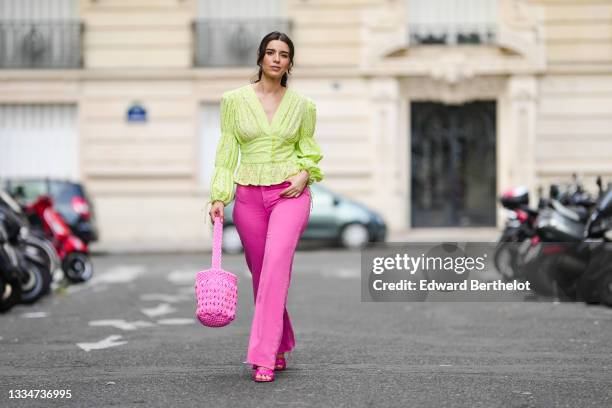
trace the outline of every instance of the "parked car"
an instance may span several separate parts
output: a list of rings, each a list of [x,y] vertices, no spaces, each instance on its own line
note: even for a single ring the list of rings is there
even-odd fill
[[[310,186],[313,202],[313,206],[307,227],[301,237],[301,241],[327,241],[351,249],[363,248],[370,243],[385,241],[387,234],[387,226],[381,215],[362,204],[333,192],[317,183]],[[237,230],[233,222],[233,206],[235,201],[232,201],[224,210],[223,250],[227,253],[238,253],[244,250]]]
[[[20,199],[22,205],[31,204],[41,195],[48,195],[52,198],[53,206],[73,232],[77,236],[86,243],[97,241],[99,236],[93,203],[83,185],[72,181],[47,178],[4,179],[4,187],[12,196]]]

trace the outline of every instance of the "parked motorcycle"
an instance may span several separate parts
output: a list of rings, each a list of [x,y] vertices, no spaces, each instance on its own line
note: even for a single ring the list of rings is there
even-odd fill
[[[8,242],[8,233],[3,223],[0,222],[0,313],[4,313],[8,311],[13,307],[20,302],[21,296],[21,284],[18,271],[14,266],[15,262],[11,257],[12,253],[9,248],[4,247]]]
[[[51,240],[61,260],[62,269],[67,279],[75,283],[83,282],[89,280],[93,275],[93,264],[89,255],[88,246],[72,232],[57,211],[54,210],[51,197],[47,195],[41,195],[33,202],[25,206],[25,211],[33,228],[36,228],[44,236]]]
[[[521,278],[516,275],[519,268],[518,262],[521,257],[521,243],[534,236],[535,232],[534,224],[539,210],[529,208],[529,193],[527,187],[521,186],[506,191],[501,195],[500,200],[501,205],[508,211],[508,218],[501,236],[498,241],[495,251],[494,258],[494,265],[506,281],[510,281]]]
[[[51,274],[54,280],[60,280],[63,275],[61,271],[61,261],[52,243],[39,232],[32,228],[25,213],[23,211],[20,204],[5,190],[0,189],[0,205],[10,209],[19,219],[21,224],[21,228],[25,228],[28,233],[23,236],[22,243],[25,251],[39,258],[45,264],[46,268]]]
[[[580,278],[578,284],[578,299],[590,303],[602,303],[608,306],[612,306],[612,188],[609,188],[600,200],[595,210],[590,216],[587,227],[586,235],[595,241],[592,256],[584,274]]]
[[[520,262],[521,275],[531,283],[531,287],[536,293],[547,296],[554,296],[562,300],[575,300],[579,298],[579,283],[587,270],[588,265],[593,263],[593,269],[605,254],[595,249],[600,245],[595,234],[596,228],[590,227],[588,211],[595,201],[587,199],[583,196],[584,200],[578,205],[571,208],[554,199],[551,200],[551,207],[542,209],[538,215],[535,223],[536,239],[532,239],[532,244]],[[591,220],[599,220],[606,219],[607,210],[606,198],[608,193],[604,194],[600,184],[602,179],[598,178],[599,196],[596,209],[591,213]],[[585,211],[575,210],[578,208],[586,209]]]
[[[50,272],[46,267],[43,259],[38,252],[25,250],[26,247],[25,240],[28,235],[28,229],[24,227],[18,215],[8,208],[4,206],[0,206],[0,223],[3,227],[4,233],[2,248],[3,267],[6,268],[8,274],[17,277],[21,287],[20,303],[33,303],[45,294],[49,292],[51,281],[51,276]]]
[[[494,265],[506,281],[519,280],[526,280],[522,273],[521,263],[532,246],[537,245],[541,238],[537,235],[535,223],[540,212],[548,213],[560,204],[568,209],[565,213],[572,212],[571,217],[577,216],[584,224],[589,213],[595,204],[595,200],[584,190],[582,185],[574,173],[571,183],[562,191],[557,184],[550,185],[548,198],[544,198],[540,189],[540,196],[537,209],[532,209],[529,205],[529,192],[525,186],[513,188],[506,191],[500,196],[500,203],[508,211],[508,218],[504,229],[496,247],[494,258]]]

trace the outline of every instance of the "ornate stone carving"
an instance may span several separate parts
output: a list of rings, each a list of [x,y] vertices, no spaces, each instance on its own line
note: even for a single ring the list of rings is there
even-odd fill
[[[408,37],[408,28],[403,7],[396,6],[381,10],[367,9],[362,16],[362,27],[363,50],[360,67],[365,70],[382,70],[387,69],[401,72],[407,75],[413,75],[424,66],[431,72],[431,76],[446,83],[453,84],[472,78],[476,67],[469,64],[473,60],[470,55],[471,51],[465,52],[466,45],[410,45]],[[504,69],[509,73],[516,71],[517,65],[523,70],[528,67],[537,72],[545,68],[544,58],[545,54],[541,33],[542,7],[527,0],[500,0],[496,25],[494,29],[495,39],[493,43],[477,46],[480,60],[484,62],[477,67],[480,72],[490,66],[497,74]]]
[[[445,82],[449,84],[454,84],[474,77],[474,70],[464,53],[452,53],[450,54],[444,54],[439,57],[434,65],[430,66],[430,75],[433,79]]]
[[[503,91],[505,85],[505,81],[504,77],[498,76],[488,76],[484,77],[478,76],[455,83],[451,83],[437,80],[431,77],[415,77],[405,78],[402,82],[402,94],[407,95],[409,99],[416,100],[439,100],[442,102],[452,104],[460,104],[471,100],[480,99],[496,99]]]

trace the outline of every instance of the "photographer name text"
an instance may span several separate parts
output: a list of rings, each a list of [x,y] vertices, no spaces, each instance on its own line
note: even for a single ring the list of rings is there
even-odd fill
[[[379,291],[410,291],[421,290],[444,291],[467,291],[469,287],[469,291],[517,291],[530,290],[530,281],[520,282],[516,280],[509,282],[504,282],[500,280],[488,282],[483,282],[476,280],[465,280],[458,282],[440,282],[433,280],[422,279],[417,281],[403,280],[395,282],[385,282],[381,279],[372,281],[373,289]]]

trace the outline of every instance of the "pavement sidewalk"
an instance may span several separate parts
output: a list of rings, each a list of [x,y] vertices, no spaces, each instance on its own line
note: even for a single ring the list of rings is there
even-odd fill
[[[123,242],[116,242],[100,241],[90,245],[91,252],[96,255],[113,254],[139,254],[154,253],[158,254],[167,253],[195,253],[210,252],[212,248],[212,242],[209,238],[200,240],[190,240],[169,242],[165,241],[142,240]],[[470,242],[491,242],[496,240],[501,232],[495,228],[420,228],[416,229],[390,232],[387,238],[387,242],[437,242],[441,241]]]

